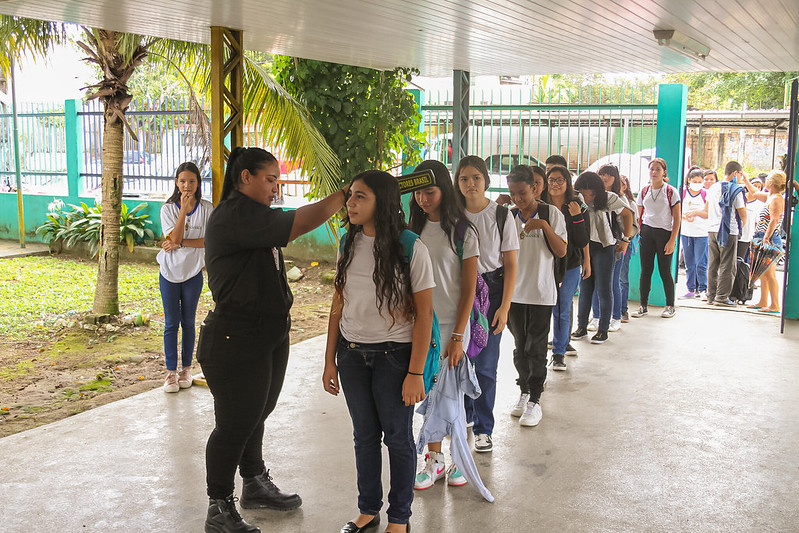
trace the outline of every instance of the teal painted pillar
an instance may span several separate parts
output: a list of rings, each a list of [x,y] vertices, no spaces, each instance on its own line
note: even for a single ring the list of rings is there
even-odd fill
[[[683,178],[682,173],[685,144],[685,137],[687,102],[687,86],[682,84],[665,84],[659,86],[656,138],[656,156],[665,159],[668,169],[669,183],[679,189]],[[629,296],[630,300],[640,300],[640,255],[636,254],[631,258],[629,274],[630,287]],[[656,267],[653,273],[649,298],[649,303],[658,306],[665,306],[665,292]],[[679,240],[672,265],[672,274],[675,280],[678,272]]]
[[[79,100],[66,100],[64,105],[65,119],[66,153],[68,191],[69,200],[76,202],[79,196],[83,194],[83,184],[80,176],[82,169],[82,154],[83,154],[81,125],[78,115]]]
[[[785,284],[783,307],[785,319],[799,319],[799,218],[794,210],[791,226],[790,258],[786,266],[788,274]],[[795,137],[799,131],[799,113],[796,109],[799,104],[799,81],[793,80],[791,90],[791,116],[795,123],[790,125]],[[799,143],[794,139],[793,168],[792,175],[789,168],[788,176],[799,181]],[[795,189],[794,196],[799,195]]]

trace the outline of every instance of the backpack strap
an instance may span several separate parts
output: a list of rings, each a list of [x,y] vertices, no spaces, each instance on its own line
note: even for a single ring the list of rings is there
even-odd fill
[[[407,264],[410,264],[411,260],[412,260],[413,250],[415,242],[419,237],[417,234],[407,229],[404,229],[401,234],[401,242],[402,244],[404,257]]]
[[[455,241],[456,253],[461,263],[463,262],[463,250],[467,228],[465,221],[459,220],[455,227]]]
[[[499,232],[500,238],[500,250],[504,235],[504,226],[506,222],[509,210],[506,206],[497,205],[496,215],[497,227]]]

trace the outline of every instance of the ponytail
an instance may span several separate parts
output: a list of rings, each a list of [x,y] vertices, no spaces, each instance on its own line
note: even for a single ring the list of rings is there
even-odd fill
[[[241,180],[241,174],[245,169],[254,174],[267,163],[278,162],[274,155],[264,149],[256,147],[236,147],[230,153],[224,179],[220,201],[224,201],[233,190],[237,190]]]

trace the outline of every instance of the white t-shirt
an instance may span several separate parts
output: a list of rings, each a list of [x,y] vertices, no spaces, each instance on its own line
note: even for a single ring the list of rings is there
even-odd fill
[[[205,248],[184,247],[168,251],[160,250],[156,258],[160,266],[160,274],[171,283],[182,283],[194,277],[201,271],[205,264]],[[204,238],[208,221],[213,210],[213,205],[209,201],[202,199],[195,207],[192,212],[186,215],[183,238],[188,239]],[[162,206],[160,214],[163,234],[167,236],[173,231],[178,219],[180,208],[176,203],[167,203]]]
[[[347,269],[346,283],[343,291],[344,303],[340,325],[341,334],[349,341],[369,344],[387,342],[412,342],[413,321],[405,319],[399,312],[392,327],[392,318],[387,309],[379,310],[376,294],[377,290],[373,278],[375,264],[373,250],[375,239],[359,232],[353,242],[352,259]],[[411,289],[413,293],[435,287],[431,261],[427,248],[420,238],[414,244],[410,268]]]
[[[765,203],[760,200],[756,199],[750,202],[745,202],[747,214],[746,222],[743,226],[739,240],[739,242],[751,242],[754,233],[757,220],[759,215],[762,210]]]
[[[694,216],[693,222],[686,219],[682,219],[680,231],[683,236],[690,237],[707,237],[708,233],[708,228],[707,219],[699,216]],[[700,191],[696,196],[692,196],[690,192],[686,191],[683,200],[683,213],[694,211],[703,211],[705,207],[706,202]]]
[[[658,228],[671,231],[673,227],[672,207],[680,202],[679,193],[676,188],[664,182],[662,188],[656,189],[650,185],[645,194],[639,194],[636,205],[644,207],[642,223],[653,228]],[[672,195],[669,200],[669,193]]]
[[[616,239],[613,237],[610,222],[611,217],[609,213],[621,214],[624,209],[628,209],[632,213],[632,209],[626,199],[620,197],[612,192],[607,192],[607,206],[605,210],[599,211],[590,205],[588,211],[590,219],[590,241],[598,243],[605,247],[616,243]],[[621,225],[623,231],[623,220],[618,220]]]
[[[443,230],[440,223],[427,220],[419,237],[426,246],[430,256],[435,284],[433,291],[433,306],[440,323],[455,324],[457,316],[457,309],[461,294],[461,275],[462,269],[460,260],[448,236]],[[464,235],[463,250],[463,260],[479,256],[479,244],[476,231],[468,227]]]
[[[509,212],[506,219],[501,244],[497,226],[496,213],[498,205],[491,199],[485,209],[477,213],[466,212],[467,217],[477,230],[479,238],[479,248],[478,271],[481,274],[494,271],[503,266],[501,253],[519,249],[519,240],[512,214]]]
[[[557,304],[557,293],[554,276],[554,256],[549,250],[545,241],[546,237],[543,230],[538,229],[525,234],[524,238],[520,240],[520,248],[518,254],[516,282],[512,299],[513,303],[550,306]],[[567,243],[567,233],[565,218],[559,209],[549,205],[549,219],[552,229],[563,241]],[[514,218],[517,233],[521,234],[525,225],[518,213]],[[536,212],[534,218],[540,218]]]
[[[708,232],[718,233],[721,223],[721,210],[719,203],[721,196],[721,190],[722,180],[709,187],[706,197],[708,205]],[[736,194],[730,216],[730,235],[738,235],[738,225],[736,219],[737,209],[745,206],[744,194]]]

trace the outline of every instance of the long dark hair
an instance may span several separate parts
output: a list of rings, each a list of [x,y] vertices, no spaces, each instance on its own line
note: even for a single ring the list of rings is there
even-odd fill
[[[458,201],[449,171],[443,163],[433,160],[425,160],[416,167],[415,171],[431,170],[435,177],[435,186],[441,190],[441,201],[439,207],[439,216],[441,227],[445,234],[449,236],[450,244],[453,251],[457,253],[455,243],[456,237],[454,229],[458,226],[468,228],[473,226],[466,217],[462,202]],[[427,221],[427,215],[415,200],[415,195],[411,194],[409,205],[409,228],[417,234],[421,233]]]
[[[202,183],[200,172],[195,163],[190,161],[182,163],[178,166],[175,172],[175,181],[182,172],[187,171],[194,173],[197,179],[197,188],[195,192],[195,199],[198,205],[202,197],[201,183]],[[165,203],[176,203],[180,200],[181,194],[176,181],[174,190],[172,194]]]
[[[404,258],[401,234],[406,227],[400,201],[400,193],[397,179],[389,173],[379,170],[370,170],[358,174],[351,182],[361,181],[375,193],[376,202],[374,214],[375,240],[373,249],[375,265],[372,277],[375,284],[378,309],[381,315],[386,307],[394,325],[398,315],[409,319],[413,317],[415,310],[410,282],[410,269]],[[353,243],[357,234],[363,231],[363,226],[350,223],[348,217],[343,220],[348,229],[338,264],[334,284],[336,292],[341,295],[346,284],[347,270],[352,260]]]
[[[454,179],[454,188],[458,199],[465,207],[465,197],[461,191],[459,185],[459,181],[460,173],[467,167],[472,167],[478,170],[482,174],[484,181],[484,190],[488,189],[490,185],[490,179],[486,163],[483,159],[478,156],[473,155],[469,155],[460,160],[456,169]]]
[[[621,193],[620,186],[620,174],[618,168],[613,164],[605,164],[598,169],[597,174],[601,176],[604,175],[608,175],[613,176],[614,180],[611,186],[610,191],[618,195],[622,194]]]
[[[233,190],[237,190],[241,181],[241,173],[246,169],[253,174],[268,164],[277,161],[274,155],[264,149],[256,147],[236,147],[231,152],[229,157],[224,179],[220,201],[225,200]]]
[[[624,175],[620,175],[620,181],[625,185],[626,189],[622,194],[629,200],[630,206],[634,208],[636,204],[635,198],[631,190],[631,186],[628,177]]]
[[[565,180],[566,190],[564,194],[564,206],[579,199],[572,185],[571,174],[567,168],[563,166],[557,165],[550,168],[550,170],[546,173],[547,181],[547,187],[541,197],[544,202],[552,204],[551,196],[549,192],[548,178],[554,173],[560,173],[561,177]]]
[[[594,195],[594,201],[592,207],[596,210],[601,211],[607,209],[608,195],[605,189],[603,181],[597,173],[590,171],[582,172],[574,183],[574,188],[578,190],[583,189],[588,189],[593,191]]]

